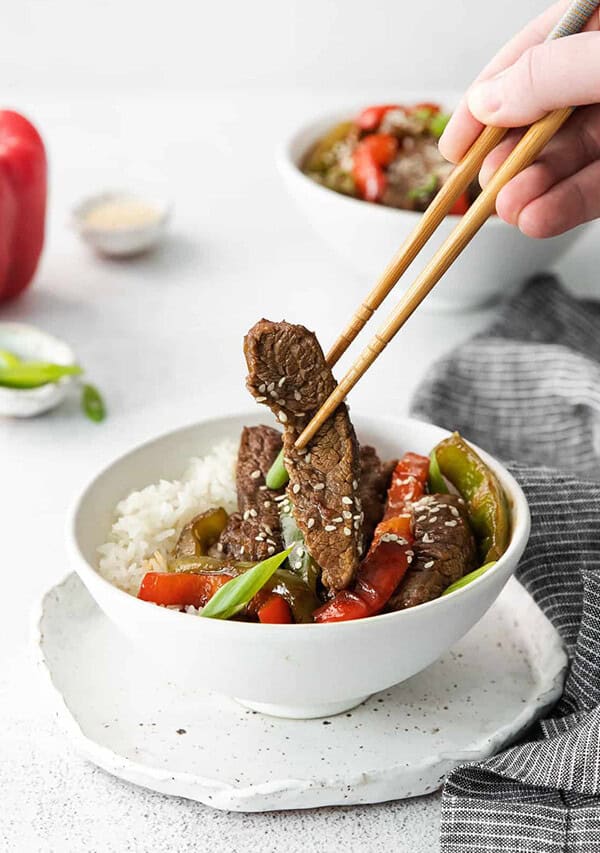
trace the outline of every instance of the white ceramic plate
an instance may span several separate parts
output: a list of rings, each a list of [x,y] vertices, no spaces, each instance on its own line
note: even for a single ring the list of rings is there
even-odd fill
[[[52,685],[64,719],[80,751],[93,762],[118,777],[160,792],[187,797],[217,808],[246,812],[376,802],[421,795],[439,788],[446,774],[460,762],[488,757],[517,736],[560,695],[567,662],[558,634],[522,587],[512,578],[485,617],[452,649],[429,668],[400,685],[375,695],[353,711],[327,720],[290,720],[263,716],[222,697],[193,688],[184,691],[159,678],[151,656],[135,649],[103,614],[74,573],[45,595],[35,615],[35,637],[40,661]]]

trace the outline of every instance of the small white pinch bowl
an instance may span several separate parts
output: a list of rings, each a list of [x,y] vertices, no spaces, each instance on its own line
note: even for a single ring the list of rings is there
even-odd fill
[[[342,111],[334,112],[301,125],[284,141],[277,158],[279,170],[288,191],[316,233],[357,275],[356,291],[353,305],[364,299],[365,285],[371,286],[419,221],[420,213],[387,207],[340,194],[317,183],[302,172],[301,165],[310,148],[330,128],[357,115],[364,104]],[[536,240],[527,237],[495,215],[488,220],[422,304],[432,309],[460,312],[509,298],[525,279],[552,266],[579,237],[585,225],[552,239]],[[396,286],[395,293],[399,294],[409,286],[457,224],[460,217],[449,214]],[[424,98],[405,97],[403,102],[410,103]],[[447,98],[426,98],[446,103]],[[345,291],[352,290],[350,283],[344,282]]]
[[[109,257],[131,257],[147,251],[156,245],[164,236],[171,214],[171,205],[164,200],[145,196],[141,194],[125,191],[108,191],[87,198],[74,208],[72,215],[73,226],[83,240],[98,252]],[[140,226],[112,227],[92,227],[86,221],[86,217],[92,209],[106,202],[120,202],[131,201],[140,202],[153,208],[157,214],[155,220]]]
[[[130,451],[100,472],[87,486],[74,505],[67,524],[66,539],[71,562],[97,603],[118,629],[131,638],[164,674],[165,679],[185,689],[186,685],[200,686],[234,698],[254,710],[277,716],[295,718],[331,716],[356,706],[371,694],[401,682],[427,667],[466,633],[485,614],[515,570],[529,537],[530,519],[526,498],[516,481],[499,463],[480,450],[482,456],[498,475],[508,495],[512,513],[512,538],[507,551],[491,570],[457,592],[412,609],[344,623],[293,625],[265,625],[203,618],[143,602],[113,586],[97,572],[97,547],[107,539],[115,504],[131,491],[162,479],[178,477],[191,456],[203,454],[224,438],[238,439],[243,426],[265,422],[265,415],[256,412],[206,420],[165,434]],[[360,442],[373,444],[384,458],[394,458],[409,450],[425,453],[449,433],[438,427],[407,418],[355,417],[354,422]]]
[[[45,361],[59,364],[70,365],[76,362],[74,353],[66,343],[35,327],[23,323],[3,322],[0,326],[0,349],[10,351],[25,361]],[[53,409],[61,403],[69,391],[76,377],[62,377],[58,382],[31,389],[17,389],[0,386],[0,416],[21,417],[32,417]]]

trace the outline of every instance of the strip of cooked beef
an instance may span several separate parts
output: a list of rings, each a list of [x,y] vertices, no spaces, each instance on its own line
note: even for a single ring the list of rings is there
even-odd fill
[[[360,471],[358,445],[346,406],[342,404],[321,428],[305,450],[295,450],[295,442],[310,419],[337,385],[315,335],[302,326],[261,320],[246,335],[244,346],[248,368],[247,387],[259,402],[267,404],[284,426],[284,444],[285,464],[290,476],[288,493],[293,505],[294,517],[303,535],[309,552],[322,570],[321,581],[329,590],[336,591],[346,587],[352,582],[357,569],[362,548],[362,507],[359,492]]]
[[[284,490],[271,490],[266,486],[265,479],[269,469],[282,447],[282,435],[275,429],[265,425],[243,428],[238,455],[236,481],[239,511],[231,515],[214,553],[223,556],[231,556],[238,560],[257,561],[265,559],[283,548],[277,499]]]
[[[464,501],[458,496],[447,494],[425,495],[413,505],[412,510],[415,540],[414,547],[415,556],[412,565],[388,605],[393,610],[408,608],[437,598],[452,583],[476,567],[477,558],[476,547],[468,519]]]
[[[387,463],[382,463],[376,451],[373,447],[365,445],[360,447],[360,468],[359,491],[364,515],[363,526],[363,536],[364,550],[366,551],[370,544],[376,527],[383,517],[384,513],[387,491],[390,484],[391,476],[397,460]]]

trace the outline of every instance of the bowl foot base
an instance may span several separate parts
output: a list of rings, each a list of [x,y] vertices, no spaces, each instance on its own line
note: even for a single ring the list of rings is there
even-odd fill
[[[334,702],[306,705],[283,705],[248,701],[236,697],[235,701],[248,709],[271,716],[294,719],[309,719],[333,716],[352,709],[363,703],[369,697],[368,695]]]

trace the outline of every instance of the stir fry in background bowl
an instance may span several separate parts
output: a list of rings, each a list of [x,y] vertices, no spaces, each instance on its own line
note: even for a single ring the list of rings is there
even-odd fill
[[[337,192],[367,201],[405,210],[424,211],[451,173],[453,166],[443,158],[438,149],[438,141],[450,117],[436,103],[421,103],[405,107],[397,104],[371,106],[362,110],[355,119],[335,124],[309,151],[302,166],[304,173],[317,182]],[[459,215],[465,212],[479,191],[479,186],[475,183],[456,202],[451,212]]]

